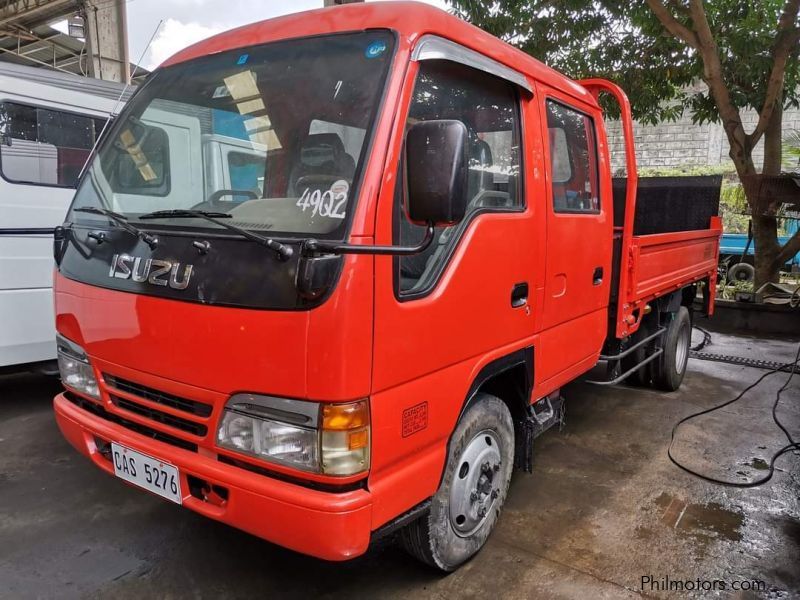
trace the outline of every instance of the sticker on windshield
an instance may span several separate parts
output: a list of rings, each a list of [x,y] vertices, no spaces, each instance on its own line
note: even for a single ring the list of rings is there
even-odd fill
[[[304,213],[311,209],[311,216],[313,217],[318,215],[323,217],[341,220],[346,217],[345,205],[348,197],[349,189],[349,183],[345,180],[336,180],[329,190],[322,191],[318,189],[312,191],[308,188],[302,193],[296,204]]]
[[[343,195],[346,200],[349,190],[349,185],[347,181],[343,179],[340,179],[333,183],[330,190],[335,196]]]
[[[368,45],[365,51],[365,56],[369,59],[378,57],[386,51],[388,45],[383,41],[377,40]]]

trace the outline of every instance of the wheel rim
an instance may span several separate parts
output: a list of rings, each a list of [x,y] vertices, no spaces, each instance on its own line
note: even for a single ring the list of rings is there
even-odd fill
[[[501,469],[502,463],[499,441],[496,432],[489,430],[485,430],[476,434],[465,447],[458,460],[449,495],[449,516],[454,531],[461,537],[467,537],[479,529],[489,517],[492,509],[500,494],[505,488],[506,480],[505,469]]]
[[[684,372],[688,360],[689,348],[691,336],[691,330],[684,324],[682,327],[677,340],[676,349],[676,371],[680,374]]]

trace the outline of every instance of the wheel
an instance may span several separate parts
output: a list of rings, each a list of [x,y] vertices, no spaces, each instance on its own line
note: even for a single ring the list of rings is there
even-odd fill
[[[728,270],[727,275],[728,281],[741,282],[750,282],[754,280],[755,276],[755,270],[753,266],[747,263],[739,263],[734,265]]]
[[[402,529],[400,538],[405,549],[418,559],[445,572],[453,571],[477,553],[484,545],[496,523],[505,500],[512,473],[515,443],[513,422],[508,408],[499,398],[486,394],[479,394],[457,425],[450,442],[448,458],[440,486],[433,498],[429,513]]]
[[[663,338],[663,352],[659,358],[655,360],[652,372],[653,386],[664,391],[676,391],[680,386],[685,374],[689,356],[691,341],[691,318],[687,308],[683,305],[678,311],[672,314],[672,319]]]

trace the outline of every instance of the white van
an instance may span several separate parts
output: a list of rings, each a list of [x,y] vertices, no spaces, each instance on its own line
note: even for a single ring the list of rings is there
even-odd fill
[[[45,368],[56,358],[55,330],[52,303],[52,247],[53,229],[62,223],[73,195],[77,178],[96,140],[124,90],[124,85],[42,69],[0,63],[0,368],[23,364]]]

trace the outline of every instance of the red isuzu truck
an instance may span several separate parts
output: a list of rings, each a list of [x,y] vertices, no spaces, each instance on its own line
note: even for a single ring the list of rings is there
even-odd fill
[[[58,347],[64,391],[54,399],[56,419],[66,438],[101,469],[185,507],[297,551],[334,561],[364,554],[371,541],[394,531],[413,555],[445,571],[453,570],[479,551],[497,522],[514,468],[531,471],[533,439],[561,418],[561,387],[604,361],[606,385],[628,378],[665,390],[677,390],[687,366],[693,301],[702,287],[706,313],[713,308],[719,236],[718,181],[637,182],[629,103],[620,88],[603,80],[573,81],[477,28],[429,6],[404,2],[345,5],[261,22],[215,36],[177,54],[148,78],[112,125],[87,170],[55,244]],[[628,179],[614,181],[599,95],[606,93],[621,105]]]

